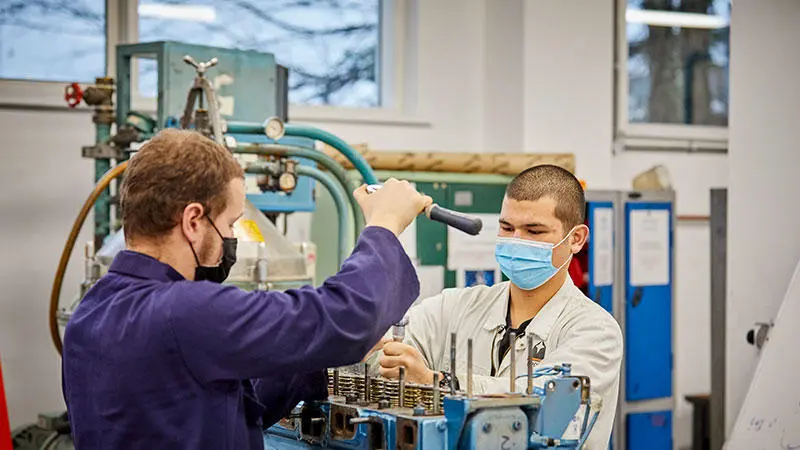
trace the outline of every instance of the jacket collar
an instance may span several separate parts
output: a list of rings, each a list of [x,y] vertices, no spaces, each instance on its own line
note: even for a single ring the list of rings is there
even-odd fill
[[[169,265],[159,261],[151,256],[129,250],[124,250],[117,254],[109,268],[109,272],[145,279],[166,282],[186,280],[185,278],[173,268]]]
[[[574,285],[569,275],[567,275],[562,286],[535,316],[526,329],[526,333],[532,333],[544,340],[547,339],[556,320],[563,310],[569,299],[568,293]],[[494,299],[494,303],[489,311],[487,319],[484,324],[484,328],[489,331],[497,331],[505,327],[506,323],[506,315],[510,299],[510,282],[506,282],[504,287],[497,297]]]

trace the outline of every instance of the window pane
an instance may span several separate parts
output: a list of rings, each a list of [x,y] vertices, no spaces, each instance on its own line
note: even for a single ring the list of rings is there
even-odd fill
[[[228,48],[235,48],[273,53],[278,63],[290,68],[290,101],[294,103],[346,106],[378,106],[380,101],[379,88],[380,0],[180,0],[158,3],[141,0],[139,6],[139,40],[143,42],[169,40]],[[155,71],[151,71],[141,74],[140,92],[144,96],[155,97]]]
[[[76,81],[90,81],[105,74],[105,44],[106,40],[105,23],[105,0],[1,0],[0,5],[0,78],[69,82]]]
[[[629,0],[626,13],[628,52],[629,122],[712,125],[713,126],[728,126],[728,85],[730,0]]]

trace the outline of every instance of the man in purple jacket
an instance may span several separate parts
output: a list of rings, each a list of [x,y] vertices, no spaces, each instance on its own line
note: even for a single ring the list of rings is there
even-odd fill
[[[245,198],[242,168],[225,148],[192,131],[164,130],[145,145],[130,161],[120,195],[127,248],[114,259],[109,271],[85,296],[66,327],[63,357],[64,393],[77,449],[263,449],[262,432],[301,400],[323,399],[328,395],[325,368],[357,363],[418,297],[419,285],[414,269],[396,236],[432,201],[404,182],[389,180],[381,190],[369,196],[363,186],[354,193],[367,222],[352,254],[337,273],[318,288],[309,287],[283,292],[248,292],[222,284],[235,260],[236,246],[232,226],[243,213]]]

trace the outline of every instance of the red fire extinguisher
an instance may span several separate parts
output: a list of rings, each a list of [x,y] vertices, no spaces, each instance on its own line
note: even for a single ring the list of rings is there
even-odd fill
[[[0,450],[12,450],[12,445],[8,410],[5,395],[5,391],[3,383],[2,370],[2,365],[0,361]]]

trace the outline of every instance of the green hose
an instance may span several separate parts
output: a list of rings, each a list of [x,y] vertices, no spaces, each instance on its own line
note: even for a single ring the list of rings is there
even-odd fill
[[[323,142],[338,150],[342,155],[352,163],[354,167],[361,175],[365,183],[370,184],[379,184],[379,181],[366,159],[342,139],[326,131],[310,126],[291,124],[285,124],[284,136],[304,137]],[[250,134],[265,135],[265,125],[263,124],[240,122],[227,122],[226,133],[231,134]]]
[[[354,222],[355,242],[364,226],[364,217],[359,207],[347,182],[347,171],[331,157],[324,153],[311,149],[303,147],[279,144],[252,144],[248,145],[238,145],[233,153],[244,154],[275,155],[273,156],[304,158],[312,160],[325,167],[330,173],[334,175],[347,195],[352,211]]]
[[[311,177],[315,179],[325,186],[331,195],[336,206],[339,220],[338,240],[339,268],[340,268],[345,259],[349,256],[349,250],[345,244],[347,238],[348,220],[345,190],[336,183],[332,177],[325,173],[315,168],[301,165],[297,165],[296,170],[298,175]]]
[[[331,195],[336,206],[338,218],[338,245],[339,267],[349,255],[349,250],[346,244],[347,240],[347,233],[349,222],[349,217],[347,213],[347,203],[345,191],[331,176],[315,168],[307,166],[297,165],[296,170],[297,175],[310,177],[315,179],[325,186]],[[257,167],[247,169],[246,173],[263,173],[263,168]]]
[[[342,139],[326,131],[313,127],[303,125],[289,124],[285,124],[285,136],[304,137],[323,142],[333,147],[341,153],[352,163],[354,167],[361,175],[366,184],[379,184],[380,182],[364,157]]]

